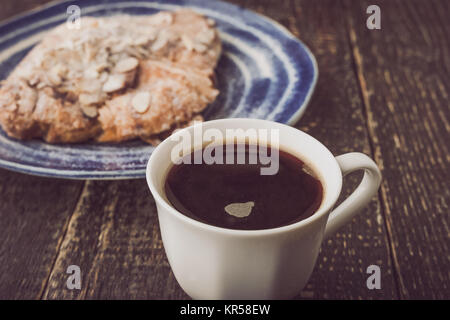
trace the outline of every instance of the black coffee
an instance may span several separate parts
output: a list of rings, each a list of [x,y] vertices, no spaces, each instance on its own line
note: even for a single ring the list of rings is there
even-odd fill
[[[235,160],[233,164],[193,164],[196,154],[200,159],[202,150],[197,150],[184,158],[183,163],[175,165],[169,170],[165,184],[165,193],[170,203],[179,211],[185,215],[199,221],[215,226],[232,229],[254,230],[274,228],[291,224],[311,216],[320,206],[323,195],[323,190],[320,182],[314,175],[313,171],[305,165],[303,161],[288,153],[280,150],[278,158],[279,168],[277,173],[273,175],[261,175],[261,168],[267,166],[260,163],[254,164],[237,164]],[[242,145],[240,149],[235,145],[224,145],[221,149],[225,152],[227,146],[234,147],[234,160],[241,156],[248,160],[251,154],[256,152],[256,146]],[[265,150],[270,154],[276,149],[269,148]],[[189,157],[189,165],[186,157]]]

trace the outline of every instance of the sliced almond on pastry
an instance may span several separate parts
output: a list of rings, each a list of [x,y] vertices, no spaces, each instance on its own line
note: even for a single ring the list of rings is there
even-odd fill
[[[112,74],[114,75],[110,75],[106,81],[103,86],[103,91],[109,93],[114,92],[123,88],[124,88],[126,81],[126,76],[123,74]]]
[[[95,106],[81,105],[80,107],[84,115],[85,115],[90,118],[94,118],[97,117],[98,113],[98,111],[96,107]]]
[[[149,92],[139,92],[133,97],[132,101],[132,105],[135,110],[139,113],[145,113],[148,109],[150,105],[150,102],[151,96]]]
[[[79,99],[80,103],[84,105],[88,105],[97,104],[101,102],[102,100],[100,94],[101,93],[82,93],[81,95],[80,93]]]
[[[120,60],[117,64],[116,63],[115,70],[116,72],[123,73],[131,71],[135,69],[139,65],[139,61],[135,58],[131,57]]]

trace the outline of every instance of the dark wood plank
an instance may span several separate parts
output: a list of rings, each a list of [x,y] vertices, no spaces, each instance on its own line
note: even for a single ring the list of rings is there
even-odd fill
[[[384,178],[381,190],[381,197],[392,244],[392,254],[399,284],[401,298],[415,299],[422,298],[433,298],[446,299],[450,298],[449,234],[448,219],[450,194],[448,184],[450,180],[449,163],[449,121],[450,45],[448,16],[450,5],[449,1],[376,1],[381,9],[381,30],[372,31],[365,28],[365,10],[370,3],[346,1],[346,9],[349,13],[349,33],[368,122],[370,136],[373,146],[377,163],[382,167]]]
[[[89,182],[82,195],[80,202],[69,224],[67,234],[52,272],[44,298],[48,299],[121,298],[164,298],[169,299],[188,298],[177,284],[167,262],[161,243],[154,203],[144,181],[120,181],[116,182]],[[343,13],[342,8],[331,1],[317,5],[309,1],[295,3],[285,2],[244,2],[246,6],[273,17],[291,29],[307,43],[318,57],[321,74],[317,92],[305,117],[298,126],[319,138],[337,154],[355,150],[371,153],[367,130],[364,121],[363,106],[353,68],[345,23],[330,26],[329,21],[338,21]],[[333,238],[325,243],[312,279],[299,298],[392,298],[397,296],[389,256],[386,232],[378,200],[374,199],[369,208]],[[382,267],[382,291],[369,291],[366,286],[366,267],[376,263]],[[78,264],[82,271],[82,289],[78,291],[67,290],[65,283],[67,278],[65,271],[69,264]],[[356,179],[350,179],[346,192],[355,186]],[[322,6],[327,6],[331,9],[325,13]]]
[[[68,181],[35,177],[7,171],[0,168],[0,299],[39,299],[44,289],[54,263],[70,217],[81,189],[83,182],[79,181]]]
[[[36,8],[53,0],[20,0],[18,1],[2,1],[2,6],[0,12],[0,21],[13,17],[15,15],[20,14],[27,11],[36,9]]]
[[[288,27],[311,48],[318,61],[319,69],[319,79],[316,92],[304,117],[300,120],[298,127],[319,139],[336,155],[352,151],[357,151],[372,155],[362,102],[355,77],[350,46],[346,35],[345,12],[337,1],[291,1],[289,6],[282,11],[292,14],[288,17]],[[344,299],[387,299],[396,298],[397,294],[390,256],[388,239],[380,204],[376,197],[367,209],[354,218],[352,222],[323,244],[316,268],[308,284],[301,297]],[[366,283],[368,266],[373,264],[380,266],[382,273],[382,290],[368,290]],[[362,175],[356,174],[345,180],[344,196],[349,194],[357,184]],[[265,12],[270,15],[270,9]]]
[[[144,180],[114,181],[92,181],[88,182],[70,222],[66,236],[51,274],[44,299],[176,299],[188,298],[175,281],[165,255],[160,236],[155,204]],[[80,266],[82,278],[81,290],[69,290],[66,286],[67,276],[66,271],[68,266],[74,264]]]

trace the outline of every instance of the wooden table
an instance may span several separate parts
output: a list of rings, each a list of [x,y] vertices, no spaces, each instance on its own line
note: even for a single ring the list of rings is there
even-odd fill
[[[378,195],[362,213],[323,245],[315,270],[307,286],[296,298],[341,299],[385,299],[450,298],[449,263],[449,148],[450,42],[450,1],[327,1],[255,1],[233,0],[239,4],[268,16],[284,25],[308,45],[317,58],[320,72],[317,88],[307,111],[297,126],[321,140],[336,155],[351,151],[361,151],[373,157],[381,169],[384,177]],[[30,176],[0,169],[0,299],[184,299],[188,297],[177,284],[166,258],[160,236],[154,202],[144,180],[116,181],[71,181]],[[0,20],[32,8],[46,1],[17,0],[1,2]],[[373,2],[381,8],[381,30],[369,30],[366,26],[366,8]],[[81,266],[82,290],[68,290],[66,268],[73,264]],[[381,270],[381,290],[369,290],[366,285],[368,265],[379,265]],[[346,194],[352,190],[361,176],[357,175],[346,180]]]

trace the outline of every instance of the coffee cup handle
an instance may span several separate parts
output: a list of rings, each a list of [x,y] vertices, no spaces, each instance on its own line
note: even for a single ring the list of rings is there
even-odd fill
[[[362,180],[358,186],[348,198],[344,200],[341,204],[330,213],[325,230],[325,234],[324,237],[326,238],[334,234],[337,230],[348,222],[363,208],[367,205],[375,194],[376,194],[381,182],[381,173],[374,161],[366,155],[362,153],[353,152],[337,156],[336,159],[342,172],[343,177],[348,174],[357,170],[364,170],[364,175]]]

